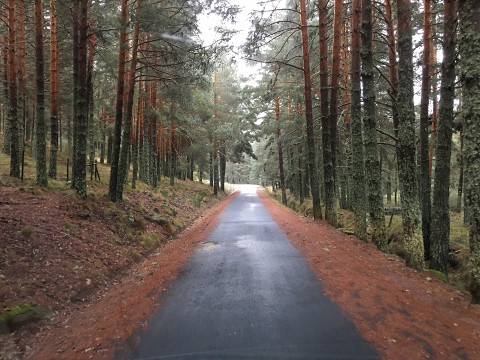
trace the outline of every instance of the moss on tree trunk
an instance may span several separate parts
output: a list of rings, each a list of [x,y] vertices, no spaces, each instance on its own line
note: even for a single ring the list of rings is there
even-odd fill
[[[420,220],[420,211],[418,193],[418,186],[416,174],[415,141],[415,116],[413,99],[414,95],[413,82],[413,61],[411,13],[411,5],[409,0],[397,0],[398,28],[398,50],[399,60],[398,65],[399,80],[397,104],[399,118],[398,135],[398,163],[401,192],[404,248],[406,253],[406,265],[417,268],[424,268],[424,253]]]
[[[373,57],[372,42],[372,0],[362,0],[362,28],[361,35],[362,49],[361,53],[362,63],[363,96],[364,110],[363,122],[364,128],[365,156],[365,173],[367,189],[368,208],[371,221],[372,237],[372,241],[381,251],[387,251],[388,247],[386,236],[385,220],[381,181],[382,178],[378,147],[378,140],[375,107],[375,91]]]
[[[430,252],[431,254],[431,260],[430,267],[447,275],[450,227],[449,201],[450,183],[450,163],[452,143],[452,133],[454,110],[455,86],[455,68],[456,48],[455,39],[456,17],[455,0],[446,0],[444,6],[444,27],[443,50],[443,57],[441,73],[441,96],[439,112],[439,122],[437,130],[436,155],[434,181],[431,244]]]
[[[463,102],[462,115],[464,122],[464,142],[465,180],[465,206],[468,210],[468,219],[470,226],[469,240],[471,253],[469,263],[471,279],[470,289],[475,303],[480,303],[480,141],[480,21],[480,8],[477,0],[459,0],[459,16],[460,30],[458,39],[460,56],[461,79],[463,88]]]

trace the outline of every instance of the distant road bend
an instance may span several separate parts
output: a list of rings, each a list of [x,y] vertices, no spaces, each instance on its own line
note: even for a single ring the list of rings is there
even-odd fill
[[[221,216],[217,227],[194,255],[170,291],[164,307],[150,320],[148,329],[141,336],[139,345],[126,358],[139,360],[154,359],[381,359],[378,355],[362,337],[349,320],[341,314],[339,308],[323,294],[321,282],[315,277],[304,260],[270,216],[257,195],[255,186],[241,186],[241,192],[228,206]]]

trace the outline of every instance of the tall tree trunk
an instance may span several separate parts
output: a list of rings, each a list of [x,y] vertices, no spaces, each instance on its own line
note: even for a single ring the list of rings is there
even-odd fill
[[[116,101],[114,137],[112,153],[110,178],[109,183],[109,189],[108,196],[110,200],[114,202],[118,200],[119,163],[121,142],[123,114],[125,78],[125,55],[127,44],[126,27],[127,29],[127,0],[122,0],[121,5],[121,9],[120,22],[121,24],[119,50],[119,60]]]
[[[118,168],[117,193],[117,199],[121,200],[123,196],[123,186],[128,176],[130,165],[128,157],[130,147],[131,131],[135,85],[138,47],[139,29],[139,18],[137,17],[135,22],[133,43],[132,50],[132,55],[130,61],[130,68],[128,82],[128,89],[126,93],[126,107],[125,112],[124,127],[121,144],[121,150]],[[140,1],[137,1],[137,6],[140,6]]]
[[[74,158],[74,166],[72,172],[72,186],[82,198],[86,198],[87,194],[86,175],[87,144],[88,126],[88,105],[87,82],[87,51],[88,29],[88,0],[79,0],[79,11],[80,19],[79,23],[78,64],[78,90],[77,99],[78,103],[76,116],[77,130],[74,141],[76,144],[76,154]]]
[[[342,15],[343,9],[343,0],[335,0],[334,5],[334,22],[333,29],[332,62],[331,88],[330,97],[330,112],[329,117],[332,151],[332,160],[334,184],[338,182],[337,175],[338,137],[337,125],[338,115],[339,82],[340,80],[340,57],[343,33]]]
[[[96,43],[96,34],[92,31],[89,36],[88,46],[87,81],[87,88],[88,110],[88,142],[89,162],[89,166],[91,178],[93,178],[95,169],[94,167],[95,161],[95,120],[94,113],[95,109],[94,98],[94,59]]]
[[[463,136],[463,124],[461,125],[460,134],[460,144],[459,165],[459,178],[457,192],[457,199],[456,210],[459,214],[460,213],[462,208],[462,195],[463,191],[464,175],[464,160],[463,149],[464,145]]]
[[[431,261],[430,266],[434,269],[447,274],[450,227],[449,201],[450,183],[450,166],[454,110],[455,88],[455,76],[456,40],[455,32],[456,28],[456,0],[444,0],[444,25],[443,48],[443,56],[441,74],[441,95],[439,113],[439,122],[437,131],[436,154],[434,180],[432,222],[431,251]]]
[[[280,182],[282,197],[282,203],[287,206],[287,202],[285,186],[285,177],[283,161],[283,153],[281,141],[280,122],[280,114],[279,99],[280,98],[276,97],[275,102],[275,106],[277,125],[277,131],[276,135],[277,141],[278,156],[279,166],[279,172]]]
[[[351,42],[351,94],[350,117],[351,141],[351,166],[353,194],[353,207],[355,219],[355,235],[363,241],[367,241],[366,218],[366,192],[364,166],[363,131],[361,115],[361,97],[360,74],[361,70],[360,61],[361,37],[360,35],[361,9],[361,0],[353,0]]]
[[[157,118],[155,113],[150,119],[151,127],[151,140],[150,155],[149,182],[152,187],[156,188],[158,184],[158,168],[157,161],[158,157],[157,138]],[[151,85],[151,93],[150,102],[153,110],[157,110],[157,84],[154,80]]]
[[[344,164],[343,171],[345,179],[345,184],[343,188],[344,195],[343,197],[346,201],[341,208],[353,210],[352,203],[353,196],[352,193],[351,168],[351,160],[350,113],[349,106],[350,108],[350,79],[349,56],[350,50],[346,44],[348,43],[348,39],[349,31],[347,31],[347,27],[352,25],[346,20],[343,25],[342,40],[342,71],[343,81],[342,79],[343,86],[342,93],[343,91],[342,102],[342,112],[344,123],[344,135],[345,139],[343,143],[344,149]]]
[[[56,0],[50,0],[50,131],[51,137],[49,167],[49,175],[52,179],[57,177],[57,158],[59,134],[58,124],[58,82],[59,78],[58,69],[58,54],[57,27],[56,4]]]
[[[410,0],[397,0],[398,34],[399,81],[397,103],[399,115],[398,142],[398,159],[399,177],[401,189],[403,232],[403,239],[407,266],[418,268],[424,268],[424,254],[420,220],[420,211],[418,193],[418,186],[416,174],[415,139],[415,125],[413,77],[412,27],[411,22],[412,17]]]
[[[428,139],[429,121],[429,116],[428,112],[429,108],[431,83],[430,85],[430,76],[431,72],[430,67],[431,54],[430,53],[432,47],[431,42],[433,42],[432,36],[431,15],[431,0],[424,0],[423,31],[423,45],[424,45],[422,57],[422,84],[421,93],[420,116],[420,202],[422,214],[422,229],[424,248],[425,260],[430,260],[430,243],[431,209],[431,182],[429,166],[429,143]]]
[[[308,34],[306,8],[306,0],[299,0],[300,5],[301,23],[303,58],[304,87],[305,103],[305,113],[307,140],[308,164],[313,205],[313,216],[316,220],[322,218],[318,180],[318,174],[316,160],[315,140],[313,119],[313,115],[311,87],[310,59],[309,52]]]
[[[480,181],[480,141],[480,107],[478,103],[480,98],[480,64],[478,60],[480,56],[480,33],[480,8],[476,0],[459,0],[459,18],[460,30],[458,39],[459,43],[461,78],[463,90],[462,116],[464,123],[464,151],[466,184],[465,189],[465,207],[468,208],[470,229],[469,235],[470,249],[470,258],[469,262],[471,282],[470,287],[473,303],[480,303],[480,189],[478,185]]]
[[[27,99],[26,76],[26,51],[25,28],[25,5],[24,0],[18,0],[17,3],[18,14],[17,18],[18,28],[16,32],[18,33],[18,76],[19,98],[21,109],[20,122],[22,129],[21,131],[24,135],[23,140],[27,141],[31,140],[31,128],[32,120],[30,116],[27,123]],[[23,148],[23,141],[22,142],[22,150]]]
[[[437,66],[432,66],[437,63],[437,54],[436,47],[433,40],[429,43],[431,47],[430,52],[431,59],[430,60],[430,79],[432,90],[433,101],[431,121],[430,141],[429,154],[429,174],[431,179],[433,166],[434,158],[434,147],[435,141],[436,129],[438,122],[438,114],[437,85],[438,80],[437,71]],[[436,38],[436,25],[432,25],[432,38]],[[434,14],[433,19],[434,24],[436,18]]]
[[[225,190],[225,183],[226,163],[226,145],[225,140],[222,139],[220,142],[220,189],[223,193]]]
[[[175,177],[175,173],[176,165],[175,167],[176,159],[175,138],[175,124],[174,113],[172,110],[171,117],[171,134],[170,147],[171,145],[170,152],[171,159],[170,166],[170,186],[174,186]]]
[[[17,95],[16,72],[16,62],[15,39],[15,0],[9,0],[8,5],[8,37],[9,41],[8,46],[9,51],[8,54],[8,62],[9,74],[8,78],[9,86],[9,100],[8,117],[10,133],[10,176],[20,178],[20,143],[19,124],[17,106]]]
[[[78,102],[79,82],[78,78],[79,68],[79,27],[80,29],[79,20],[80,17],[79,12],[79,8],[80,0],[73,0],[72,9],[72,15],[73,19],[72,30],[73,46],[72,44],[73,56],[73,72],[72,95],[72,106],[73,114],[72,112],[71,139],[71,149],[72,165],[72,174],[77,172],[75,168],[77,164],[77,145],[78,122],[77,123],[79,100]],[[71,187],[75,189],[77,186],[75,177],[72,177]]]
[[[2,80],[4,89],[4,98],[7,105],[7,110],[6,119],[4,120],[3,135],[3,141],[2,152],[5,154],[10,155],[11,145],[11,137],[9,105],[9,67],[9,36],[2,36],[2,56],[3,64],[2,68],[3,74]]]
[[[380,250],[387,251],[388,247],[386,236],[385,219],[381,181],[382,177],[381,168],[379,160],[378,141],[376,118],[374,70],[372,43],[373,36],[372,21],[372,0],[362,0],[362,19],[361,36],[362,50],[361,54],[362,60],[362,73],[364,113],[363,119],[364,131],[365,153],[365,170],[367,190],[368,207],[371,219],[372,241]]]
[[[334,142],[331,133],[330,126],[332,121],[329,117],[329,103],[328,94],[329,90],[328,77],[328,44],[327,25],[328,21],[327,12],[327,0],[318,0],[319,12],[319,39],[320,61],[320,81],[321,87],[320,91],[321,109],[322,135],[322,146],[325,193],[325,218],[331,226],[337,227],[336,201],[332,149],[337,147],[331,144]],[[336,118],[335,120],[335,130],[336,128]]]
[[[100,163],[103,164],[105,163],[106,149],[106,128],[107,116],[106,112],[105,107],[102,108],[101,121],[101,125],[100,123],[101,129],[101,140],[100,159]]]
[[[213,151],[209,153],[209,184],[213,189],[214,183],[214,178],[213,161]]]
[[[214,195],[217,196],[218,192],[219,175],[218,170],[218,141],[217,136],[215,136],[214,141],[213,148],[214,146],[213,153],[213,174],[214,186],[213,184]]]
[[[218,192],[218,142],[217,135],[215,134],[213,146],[213,185],[214,195],[217,196]],[[217,127],[218,109],[218,99],[217,80],[218,82],[217,76],[217,72],[215,72],[214,77],[214,126]]]
[[[45,105],[44,82],[44,67],[43,34],[43,17],[42,0],[35,0],[35,52],[36,74],[36,155],[36,183],[41,186],[47,186],[48,182],[47,178],[46,139]]]
[[[395,136],[398,138],[398,124],[399,124],[397,103],[398,89],[398,80],[397,67],[395,34],[393,18],[392,11],[392,6],[393,0],[385,0],[385,17],[387,32],[388,52],[389,74],[390,87],[388,91],[392,102],[392,118],[394,129]],[[397,158],[398,156],[398,146],[397,149]]]

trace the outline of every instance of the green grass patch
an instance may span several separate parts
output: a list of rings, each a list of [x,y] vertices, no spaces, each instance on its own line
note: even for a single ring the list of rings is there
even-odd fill
[[[147,234],[142,234],[139,239],[139,244],[145,249],[149,251],[157,248],[161,245],[162,241],[161,237],[156,233],[145,233]]]
[[[199,191],[201,192],[197,193],[190,198],[192,202],[195,207],[200,208],[206,195],[203,191]]]

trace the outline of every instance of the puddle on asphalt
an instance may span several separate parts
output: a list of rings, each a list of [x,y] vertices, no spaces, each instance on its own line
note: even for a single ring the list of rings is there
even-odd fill
[[[237,247],[244,248],[249,248],[255,245],[255,242],[254,237],[247,235],[240,235],[242,236],[238,236],[236,241],[235,244]]]

